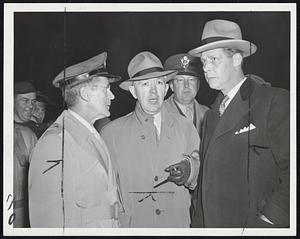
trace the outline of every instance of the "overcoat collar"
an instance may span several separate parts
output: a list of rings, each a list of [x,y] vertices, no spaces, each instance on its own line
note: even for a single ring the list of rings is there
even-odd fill
[[[101,144],[99,140],[81,123],[72,115],[71,115],[66,109],[58,119],[57,122],[63,126],[64,125],[65,130],[68,132],[80,147],[90,155],[93,157],[97,158],[107,173],[108,173],[108,168],[107,168],[109,156],[105,149],[105,146]]]
[[[173,106],[173,107],[177,108],[178,112],[183,116],[186,117],[186,116],[182,111],[179,106],[176,102],[174,98],[174,94],[173,93],[170,97],[172,98],[170,98],[170,102]],[[197,121],[197,114],[196,110],[197,110],[196,106],[196,102],[194,99],[193,108],[193,123],[196,127],[197,123],[196,125]]]

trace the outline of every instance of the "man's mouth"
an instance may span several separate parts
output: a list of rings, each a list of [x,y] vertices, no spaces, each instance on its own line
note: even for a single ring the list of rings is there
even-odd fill
[[[149,102],[152,103],[157,103],[159,101],[159,97],[151,97],[150,99],[149,97]]]

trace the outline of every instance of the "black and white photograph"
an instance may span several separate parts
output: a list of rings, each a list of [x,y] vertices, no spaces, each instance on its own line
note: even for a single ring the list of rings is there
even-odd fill
[[[4,3],[3,73],[3,231],[5,236],[82,236],[86,235],[105,236],[296,236],[296,231],[296,47],[296,3],[273,4],[207,3],[67,3]]]

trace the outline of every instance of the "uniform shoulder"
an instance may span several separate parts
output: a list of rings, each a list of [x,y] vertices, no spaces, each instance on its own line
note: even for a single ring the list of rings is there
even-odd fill
[[[54,123],[49,126],[49,127],[44,133],[41,138],[48,136],[48,137],[52,135],[53,136],[60,136],[62,132],[62,125],[56,122],[54,122]]]

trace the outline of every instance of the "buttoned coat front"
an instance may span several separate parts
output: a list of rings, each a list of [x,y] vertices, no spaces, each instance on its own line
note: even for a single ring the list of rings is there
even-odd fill
[[[217,98],[215,103],[205,116],[203,132],[200,150],[201,167],[196,196],[198,198],[196,211],[192,215],[192,227],[289,227],[289,165],[290,160],[289,147],[290,137],[289,119],[290,109],[288,91],[279,88],[269,87],[255,82],[249,78],[242,84],[240,89],[230,103],[220,118],[218,110],[222,97]],[[259,218],[261,214],[268,218],[273,224],[269,224]]]
[[[107,144],[111,155],[112,161],[118,171],[125,213],[127,216],[127,227],[146,227],[150,228],[165,227],[190,227],[190,217],[189,213],[190,199],[189,190],[185,187],[169,182],[154,189],[153,186],[167,178],[169,174],[163,171],[168,166],[183,160],[183,154],[189,154],[194,151],[198,152],[199,146],[199,136],[195,128],[189,120],[170,111],[165,107],[162,108],[162,122],[160,135],[160,139],[158,140],[155,127],[150,118],[143,114],[140,105],[137,104],[135,111],[125,116],[111,122],[103,128],[101,135]]]
[[[202,125],[203,120],[206,112],[209,108],[207,106],[199,104],[195,99],[194,102],[194,110],[193,123],[199,133],[199,135],[201,135]],[[167,107],[171,110],[172,110],[178,114],[182,115],[182,116],[186,117],[177,104],[174,99],[174,94],[172,94],[169,98],[165,100],[166,107]]]
[[[68,111],[64,111],[51,127],[42,135],[32,153],[29,171],[29,198],[30,220],[31,227],[46,227],[44,228],[56,227],[60,228],[65,227],[113,227],[117,225],[116,221],[112,217],[112,206],[117,200],[117,196],[116,183],[109,156],[105,145],[99,140],[77,119]]]

